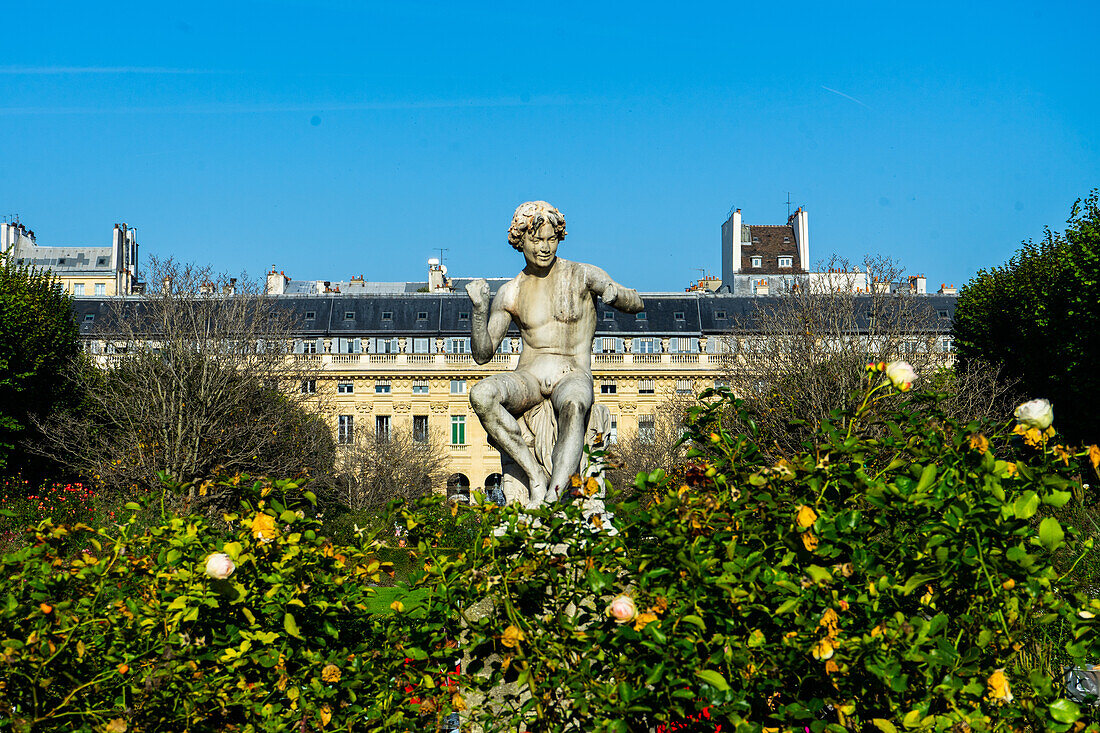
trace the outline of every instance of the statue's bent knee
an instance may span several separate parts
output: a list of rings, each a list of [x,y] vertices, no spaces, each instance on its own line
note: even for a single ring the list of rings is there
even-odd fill
[[[491,412],[495,407],[501,403],[501,396],[499,390],[493,385],[487,381],[483,381],[474,385],[470,393],[470,402],[473,409],[476,414],[481,417]]]

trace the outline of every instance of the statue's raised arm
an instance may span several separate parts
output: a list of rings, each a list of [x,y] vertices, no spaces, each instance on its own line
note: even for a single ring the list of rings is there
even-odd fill
[[[588,288],[600,297],[604,303],[623,312],[632,314],[640,312],[645,308],[643,302],[637,291],[626,287],[612,280],[606,272],[597,266],[589,264],[581,264],[586,270],[586,280]]]
[[[490,361],[506,332],[511,319],[510,315],[503,307],[501,294],[491,300],[489,285],[485,279],[476,279],[465,286],[472,303],[471,334],[471,352],[476,363],[484,364]]]

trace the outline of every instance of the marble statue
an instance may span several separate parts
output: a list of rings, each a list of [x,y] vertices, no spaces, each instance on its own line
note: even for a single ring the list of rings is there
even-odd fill
[[[527,497],[508,496],[509,500],[522,499],[532,508],[557,501],[568,492],[571,476],[579,472],[587,431],[602,432],[605,426],[589,424],[594,395],[591,368],[591,349],[597,321],[596,298],[621,311],[635,314],[645,307],[638,293],[615,282],[601,268],[556,257],[559,244],[567,234],[563,214],[545,201],[523,202],[515,211],[508,234],[509,243],[524,255],[526,267],[491,298],[489,284],[483,279],[474,280],[465,287],[472,301],[472,354],[478,365],[489,362],[512,321],[518,326],[524,344],[515,372],[487,376],[473,387],[469,398],[492,443],[501,453],[507,479],[510,466],[523,473]],[[597,413],[599,423],[608,422],[605,408]]]

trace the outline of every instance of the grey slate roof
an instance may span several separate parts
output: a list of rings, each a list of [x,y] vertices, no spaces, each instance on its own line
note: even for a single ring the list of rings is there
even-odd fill
[[[470,300],[464,292],[460,294],[349,295],[344,293],[274,298],[276,305],[297,324],[296,331],[304,337],[343,337],[405,335],[467,336],[470,332]],[[642,293],[645,318],[622,313],[597,301],[597,335],[618,336],[675,335],[716,335],[736,330],[750,332],[754,330],[754,317],[760,308],[779,302],[779,296],[759,297],[693,293]],[[73,302],[74,314],[82,335],[110,332],[110,298],[79,298]],[[956,297],[936,295],[920,296],[901,295],[888,297],[914,298],[929,306],[928,333],[949,333],[954,316]],[[870,296],[856,296],[865,314],[870,314]],[[140,298],[129,298],[126,307],[140,310]],[[513,335],[519,335],[514,325],[508,331]]]

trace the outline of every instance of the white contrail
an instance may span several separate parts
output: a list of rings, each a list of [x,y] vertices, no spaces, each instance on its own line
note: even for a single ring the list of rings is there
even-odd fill
[[[208,74],[229,73],[220,71],[197,69],[187,69],[164,67],[135,67],[129,66],[119,67],[97,66],[8,66],[0,68],[0,75],[61,75],[84,74],[120,75],[127,74],[162,74],[167,75]]]
[[[830,88],[826,86],[822,85],[821,88],[827,91],[838,95],[856,103],[864,107],[865,108],[870,109],[870,107],[862,101],[842,92],[835,89]]]

